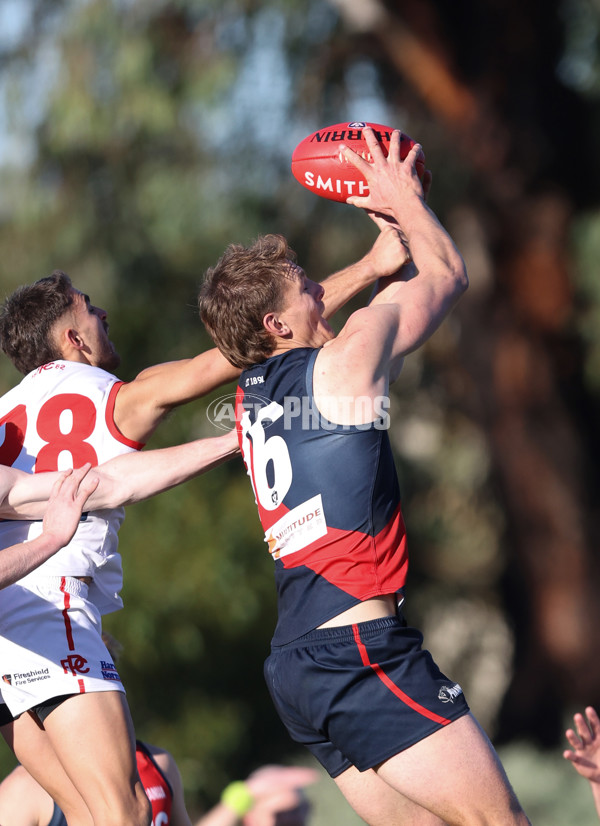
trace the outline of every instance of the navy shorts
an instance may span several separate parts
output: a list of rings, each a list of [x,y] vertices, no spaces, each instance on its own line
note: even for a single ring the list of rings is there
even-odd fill
[[[352,625],[315,630],[284,646],[273,646],[265,665],[265,678],[276,708],[292,739],[306,746],[333,778],[353,765],[361,771],[372,768],[467,713],[469,709],[460,686],[442,674],[428,651],[422,649],[423,636],[418,630],[406,626],[401,618],[390,617]]]

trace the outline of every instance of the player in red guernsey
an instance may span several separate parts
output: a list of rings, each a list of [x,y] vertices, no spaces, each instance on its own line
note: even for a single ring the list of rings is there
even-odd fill
[[[232,245],[207,275],[199,297],[200,316],[223,355],[240,368],[236,416],[242,450],[268,546],[275,562],[279,617],[264,675],[276,707],[293,739],[307,746],[332,776],[352,806],[367,823],[424,826],[524,826],[528,823],[492,746],[470,712],[460,687],[441,673],[423,646],[420,632],[406,626],[399,609],[406,575],[407,557],[397,480],[387,435],[389,385],[399,374],[405,357],[431,336],[468,285],[464,263],[451,238],[428,207],[417,171],[418,144],[400,161],[400,132],[394,132],[386,159],[371,130],[364,131],[373,161],[372,165],[344,147],[345,158],[359,168],[369,184],[370,196],[349,201],[371,211],[383,234],[395,236],[405,243],[412,260],[392,277],[381,280],[369,306],[353,313],[337,337],[323,316],[323,287],[307,278],[281,236],[263,237],[248,248]]]

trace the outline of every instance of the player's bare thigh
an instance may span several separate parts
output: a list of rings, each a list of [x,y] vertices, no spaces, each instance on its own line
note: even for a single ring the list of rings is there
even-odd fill
[[[373,769],[361,772],[352,766],[335,779],[336,784],[348,802],[361,818],[370,826],[420,826],[446,826],[444,821],[398,792],[381,779]]]
[[[18,769],[33,778],[28,789],[28,809],[21,807],[19,814],[9,810],[10,800],[0,800],[0,823],[34,822],[47,823],[51,820],[54,800],[65,815],[70,826],[93,826],[93,822],[88,808],[66,774],[59,761],[50,740],[42,726],[34,715],[25,712],[19,718],[19,727],[15,741],[14,722],[0,728],[2,734],[20,762],[33,752],[37,757],[33,770],[39,769],[41,774],[35,777],[22,766]]]
[[[102,822],[109,812],[115,823],[142,824],[151,822],[146,816],[148,805],[138,776],[135,755],[135,735],[124,693],[114,690],[73,695],[56,707],[44,721],[43,728],[64,770],[84,800],[96,822]],[[34,750],[28,750],[26,754],[21,753],[20,757],[24,765],[40,780],[45,770]],[[19,720],[14,723],[14,744],[20,743]]]
[[[378,777],[405,796],[437,816],[450,826],[527,826],[530,822],[522,810],[496,753],[487,737],[473,716],[467,714],[382,763],[376,770]]]

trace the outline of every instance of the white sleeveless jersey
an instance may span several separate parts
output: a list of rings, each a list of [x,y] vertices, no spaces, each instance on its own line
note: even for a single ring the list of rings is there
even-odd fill
[[[11,466],[33,473],[79,467],[88,461],[94,466],[121,454],[139,449],[144,445],[127,439],[118,432],[113,417],[115,399],[122,382],[113,375],[101,369],[84,364],[62,360],[49,363],[31,372],[17,386],[0,398],[0,464]],[[118,547],[118,531],[124,517],[124,508],[91,511],[85,515],[72,541],[48,560],[20,581],[25,586],[28,581],[47,576],[92,576],[93,580],[88,596],[102,614],[121,608],[122,567]],[[0,520],[0,549],[30,539],[40,534],[42,522]]]

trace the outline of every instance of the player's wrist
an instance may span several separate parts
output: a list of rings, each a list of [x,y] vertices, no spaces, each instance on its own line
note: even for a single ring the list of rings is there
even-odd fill
[[[244,817],[253,807],[255,802],[255,798],[248,785],[245,781],[234,781],[224,788],[221,794],[221,803],[233,812],[239,818]]]

